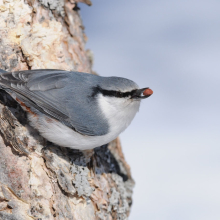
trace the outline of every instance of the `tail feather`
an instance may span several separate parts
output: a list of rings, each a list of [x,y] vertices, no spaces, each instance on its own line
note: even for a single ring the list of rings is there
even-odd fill
[[[2,69],[0,69],[0,73],[6,73],[8,72]]]

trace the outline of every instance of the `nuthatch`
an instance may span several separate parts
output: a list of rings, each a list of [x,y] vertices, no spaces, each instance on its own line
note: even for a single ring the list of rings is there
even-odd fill
[[[116,77],[105,77],[84,73],[69,71],[50,69],[40,69],[38,70],[30,70],[11,72],[0,70],[0,88],[4,90],[12,96],[21,106],[27,113],[30,125],[37,129],[42,136],[48,140],[60,146],[83,150],[91,149],[102,145],[108,143],[117,137],[120,133],[126,129],[133,119],[139,108],[141,100],[150,96],[154,92],[148,88],[141,89],[132,81],[124,78]]]

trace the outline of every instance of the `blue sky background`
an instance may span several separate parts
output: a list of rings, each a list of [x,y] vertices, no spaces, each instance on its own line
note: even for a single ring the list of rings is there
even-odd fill
[[[79,4],[81,14],[85,27],[85,31],[89,39],[87,47],[94,52],[95,61],[93,69],[99,74],[105,76],[119,76],[128,78],[138,83],[140,87],[149,86],[154,92],[153,96],[143,101],[139,112],[128,129],[120,136],[126,158],[131,167],[133,176],[136,182],[133,197],[134,202],[129,220],[220,220],[220,214],[220,104],[219,100],[220,90],[220,1],[214,0],[168,0],[164,1],[160,0],[123,0],[117,1],[93,0],[93,7]]]

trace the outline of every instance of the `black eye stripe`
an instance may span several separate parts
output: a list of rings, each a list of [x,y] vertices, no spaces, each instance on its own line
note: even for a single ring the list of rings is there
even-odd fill
[[[135,94],[136,90],[133,90],[129,92],[123,92],[112,90],[107,90],[103,89],[100,87],[95,87],[93,88],[93,92],[92,96],[94,96],[98,93],[102,93],[105,96],[116,97],[121,98],[133,96]]]

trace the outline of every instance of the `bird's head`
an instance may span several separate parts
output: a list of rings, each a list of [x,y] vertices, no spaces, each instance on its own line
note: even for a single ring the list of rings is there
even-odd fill
[[[113,100],[117,100],[122,102],[127,101],[133,102],[134,101],[139,101],[143,99],[147,98],[153,94],[153,91],[148,87],[140,89],[138,85],[134,82],[128,79],[123,78],[119,77],[102,77],[102,81],[95,87],[94,92],[94,93],[99,94],[107,98],[111,98]]]
[[[116,77],[102,77],[100,82],[98,84],[94,89],[94,93],[93,94],[96,98],[98,104],[103,114],[107,119],[108,121],[112,121],[112,127],[116,127],[120,124],[123,124],[123,128],[126,128],[130,123],[139,109],[140,103],[141,100],[147,98],[154,93],[153,91],[147,87],[147,88],[140,89],[137,84],[130,80],[124,78]]]

